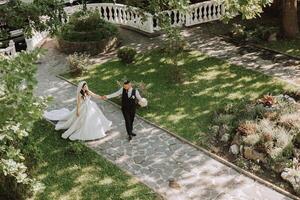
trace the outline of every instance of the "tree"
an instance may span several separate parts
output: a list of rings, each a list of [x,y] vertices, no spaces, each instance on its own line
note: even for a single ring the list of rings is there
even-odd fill
[[[297,11],[297,0],[282,0],[282,30],[284,34],[284,36],[288,38],[292,38],[296,37],[299,32],[298,20]]]
[[[263,11],[263,8],[270,5],[274,1],[272,0],[255,0],[243,1],[229,0],[225,0],[226,10],[226,18],[229,19],[235,16],[236,13],[240,13],[244,19],[251,19],[256,17],[260,17],[260,15]],[[297,12],[297,0],[281,0],[276,2],[277,5],[281,6],[281,12],[282,22],[281,26],[282,30],[284,36],[288,38],[292,38],[296,36],[298,34],[299,30]]]
[[[0,126],[0,199],[24,199],[33,192],[41,189],[41,184],[30,175],[31,166],[27,166],[33,159],[35,150],[27,146],[28,137],[32,131],[33,123],[40,118],[44,106],[44,101],[36,97],[33,93],[36,82],[35,78],[36,70],[35,62],[39,53],[35,51],[31,53],[21,52],[15,58],[0,57],[0,114],[1,112]],[[22,29],[26,36],[31,36],[34,31],[48,31],[54,34],[59,28],[65,16],[62,0],[35,0],[31,3],[25,3],[19,0],[12,0],[7,3],[0,5],[0,36],[2,40],[8,37],[10,29]]]
[[[0,57],[0,72],[1,76],[0,83],[0,114],[1,112],[0,126],[0,199],[24,199],[33,192],[41,189],[41,184],[30,175],[31,168],[25,164],[31,162],[35,156],[33,150],[28,148],[27,145],[26,140],[32,131],[33,123],[40,118],[43,109],[45,105],[43,100],[36,97],[33,93],[36,83],[36,79],[35,75],[36,71],[36,67],[34,63],[39,53],[35,51],[30,53],[26,52],[22,52],[12,59],[5,57]],[[28,154],[25,152],[31,152]]]
[[[225,19],[229,19],[235,16],[236,16],[237,13],[241,14],[243,19],[252,19],[258,17],[260,17],[264,7],[271,5],[271,2],[272,4],[273,0],[249,0],[245,1],[241,0],[238,1],[234,0],[224,0],[225,6],[226,8]]]
[[[147,1],[143,0],[127,0],[125,3],[129,5],[135,6],[139,8],[141,8],[141,13],[142,15],[145,11],[154,15],[156,21],[162,32],[166,35],[165,46],[167,50],[171,53],[175,53],[182,48],[182,46],[184,43],[182,38],[180,32],[179,28],[175,27],[172,26],[171,22],[170,17],[163,12],[163,11],[168,10],[173,10],[171,9],[182,11],[180,12],[185,12],[190,2],[189,0],[151,0]]]
[[[56,32],[59,28],[63,20],[66,16],[64,9],[64,5],[62,0],[35,0],[30,3],[25,3],[20,0],[9,0],[7,4],[0,5],[0,22],[6,25],[0,27],[0,36],[4,37],[4,36],[8,37],[9,33],[9,29],[13,28],[16,29],[23,29],[24,34],[27,36],[31,36],[34,31],[48,31],[52,34]]]

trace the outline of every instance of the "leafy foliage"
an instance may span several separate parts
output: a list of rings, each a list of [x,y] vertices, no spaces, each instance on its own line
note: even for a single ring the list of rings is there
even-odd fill
[[[27,53],[23,52],[13,59],[2,57],[0,59],[1,76],[0,101],[1,106],[0,109],[1,116],[0,123],[0,158],[0,188],[4,188],[5,193],[10,198],[14,198],[21,199],[33,192],[39,189],[41,185],[34,179],[30,178],[30,169],[25,165],[32,157],[35,149],[27,146],[26,138],[31,132],[34,121],[40,118],[44,103],[43,99],[38,99],[33,95],[33,91],[36,84],[35,74],[36,70],[36,66],[33,64],[37,58],[38,52],[36,51],[32,53]]]
[[[80,74],[86,71],[87,66],[90,64],[89,56],[86,54],[81,54],[75,53],[73,54],[68,56],[68,61],[69,67],[71,72],[76,74]]]
[[[8,33],[9,28],[22,29],[26,36],[31,36],[34,31],[49,31],[50,33],[54,33],[58,30],[66,16],[63,7],[63,0],[35,0],[31,3],[26,3],[19,0],[14,0],[0,6],[0,20],[6,23],[5,28],[0,29],[0,32]]]
[[[234,17],[238,13],[242,15],[243,19],[250,19],[255,18],[261,14],[263,12],[263,8],[269,5],[274,1],[272,0],[246,0],[248,1],[240,0],[239,1],[233,0],[224,0],[225,5],[226,7],[225,20],[227,20]]]
[[[171,25],[171,21],[169,16],[164,13],[163,11],[168,10],[179,10],[183,12],[185,12],[190,2],[189,0],[152,0],[148,1],[138,0],[128,0],[125,2],[129,5],[135,6],[143,9],[141,9],[141,11],[145,11],[147,12],[155,15],[155,20],[160,27],[162,32],[166,34],[165,43],[165,48],[166,52],[176,53],[180,53],[183,49],[185,45],[185,43],[182,37],[178,28]],[[143,12],[140,13],[143,14]]]
[[[255,42],[264,42],[269,40],[271,35],[276,35],[273,37],[276,37],[278,30],[278,28],[274,27],[268,27],[260,25],[259,26],[251,27],[247,27],[241,24],[238,24],[234,23],[232,29],[230,33],[230,36],[235,39],[248,41]]]
[[[107,22],[102,19],[98,10],[87,10],[85,11],[81,10],[74,13],[70,16],[69,22],[63,25],[60,32],[59,31],[58,36],[65,40],[73,42],[83,42],[96,41],[100,41],[104,39],[113,37],[117,36],[118,32],[117,27],[111,24],[112,23]]]
[[[118,58],[123,62],[127,64],[129,64],[133,62],[135,57],[137,53],[135,49],[130,47],[122,47],[124,48],[120,48],[117,53]]]

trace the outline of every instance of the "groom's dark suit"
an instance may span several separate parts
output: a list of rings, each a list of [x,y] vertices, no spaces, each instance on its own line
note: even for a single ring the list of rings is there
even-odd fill
[[[135,117],[136,109],[136,91],[134,88],[132,91],[131,96],[128,96],[128,91],[124,89],[123,88],[122,97],[122,112],[125,120],[126,128],[127,132],[129,136],[132,135],[133,126],[133,122]]]
[[[132,135],[133,136],[136,134],[133,134],[133,124],[135,116],[137,104],[136,103],[137,99],[139,102],[142,98],[138,90],[131,87],[127,90],[123,88],[112,94],[106,96],[108,99],[120,96],[122,97],[122,112],[125,120],[126,130],[129,136],[129,138],[130,140]]]

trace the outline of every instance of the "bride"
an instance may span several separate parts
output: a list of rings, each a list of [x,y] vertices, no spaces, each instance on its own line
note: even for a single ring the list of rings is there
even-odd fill
[[[101,138],[106,136],[106,132],[111,128],[112,122],[107,119],[102,112],[98,107],[97,104],[90,99],[91,97],[95,97],[99,98],[100,97],[88,89],[87,83],[84,81],[79,83],[77,90],[77,106],[71,111],[65,108],[44,113],[44,117],[49,120],[54,121],[58,121],[55,127],[56,130],[67,129],[62,135],[63,138],[68,138],[71,140],[93,140]]]

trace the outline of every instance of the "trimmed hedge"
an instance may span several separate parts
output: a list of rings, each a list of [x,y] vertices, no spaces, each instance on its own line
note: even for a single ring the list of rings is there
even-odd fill
[[[116,37],[111,37],[113,38],[107,38],[100,41],[84,42],[71,42],[66,40],[60,39],[58,39],[59,47],[60,45],[60,50],[65,53],[70,54],[77,52],[78,53],[87,53],[91,55],[95,55],[99,53],[106,52],[113,49],[114,48],[118,45],[118,41]]]
[[[95,10],[89,10],[85,11],[79,11],[72,14],[69,19],[68,23],[64,24],[60,32],[57,36],[60,47],[63,52],[67,53],[82,52],[86,52],[90,54],[95,54],[103,52],[116,46],[117,43],[116,40],[118,33],[117,27],[110,23],[103,20],[100,15],[99,11]]]

